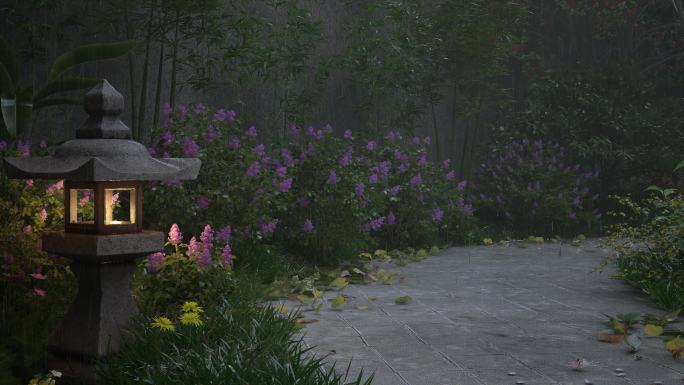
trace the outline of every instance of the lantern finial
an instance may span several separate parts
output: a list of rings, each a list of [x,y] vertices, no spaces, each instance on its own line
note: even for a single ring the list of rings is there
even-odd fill
[[[84,122],[80,128],[76,130],[76,137],[80,139],[131,139],[131,130],[120,119],[120,115],[124,107],[124,97],[104,79],[84,96],[84,108],[89,115],[88,119]]]

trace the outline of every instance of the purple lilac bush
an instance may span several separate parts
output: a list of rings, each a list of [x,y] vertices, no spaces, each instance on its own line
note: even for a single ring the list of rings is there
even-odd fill
[[[463,241],[473,231],[472,207],[464,201],[463,183],[456,180],[448,162],[434,164],[428,160],[425,146],[430,138],[405,139],[398,132],[390,132],[383,138],[362,139],[349,129],[337,137],[330,126],[319,128],[290,126],[283,138],[274,143],[265,142],[257,127],[245,127],[233,111],[193,107],[167,110],[166,124],[156,133],[150,152],[156,156],[199,156],[204,163],[197,181],[186,184],[168,181],[155,185],[146,196],[146,217],[154,227],[166,227],[177,222],[187,229],[197,229],[207,222],[231,238],[232,247],[247,258],[256,245],[269,246],[321,263],[331,262],[377,246],[391,248]]]
[[[598,194],[592,192],[592,186],[600,175],[598,170],[584,169],[578,164],[571,164],[566,161],[566,150],[558,144],[540,139],[523,139],[495,145],[492,150],[491,156],[485,160],[475,177],[475,183],[471,190],[478,217],[487,222],[501,226],[505,231],[517,236],[541,235],[554,236],[575,235],[581,231],[591,230],[601,216],[597,206]]]

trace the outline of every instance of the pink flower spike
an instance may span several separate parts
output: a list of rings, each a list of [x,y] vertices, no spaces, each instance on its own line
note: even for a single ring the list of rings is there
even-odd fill
[[[226,244],[223,249],[222,254],[222,262],[223,266],[227,266],[232,265],[232,250],[230,245]]]
[[[25,225],[22,230],[24,234],[28,234],[27,235],[32,233],[32,229],[31,225]]]
[[[181,243],[183,239],[183,237],[178,225],[175,222],[171,227],[169,232],[168,235],[168,239],[169,243],[176,245]]]
[[[44,289],[38,288],[34,288],[33,290],[35,295],[41,297],[45,297],[46,295],[46,291]]]
[[[39,216],[42,220],[46,220],[48,216],[48,214],[45,208],[44,208],[39,212]]]

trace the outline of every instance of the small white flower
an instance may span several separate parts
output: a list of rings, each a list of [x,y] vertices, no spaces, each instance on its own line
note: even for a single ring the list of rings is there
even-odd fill
[[[62,377],[62,373],[60,371],[56,370],[51,370],[50,373],[54,378],[60,378]]]
[[[591,362],[583,358],[577,358],[569,363],[570,366],[572,370],[577,371],[583,371],[589,366],[591,366]]]

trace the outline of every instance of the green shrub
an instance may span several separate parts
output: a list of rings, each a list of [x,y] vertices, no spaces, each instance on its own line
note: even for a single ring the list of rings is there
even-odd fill
[[[647,293],[654,302],[666,309],[671,310],[684,307],[684,195],[676,193],[672,190],[666,190],[648,198],[640,204],[627,197],[617,199],[627,210],[614,214],[624,219],[625,223],[616,225],[612,231],[610,244],[616,250],[612,259],[616,262],[619,272],[618,276]]]
[[[153,319],[142,317],[134,321],[130,334],[123,342],[120,352],[109,357],[98,364],[98,377],[101,383],[110,385],[149,384],[181,385],[192,384],[284,384],[313,385],[370,384],[372,379],[362,380],[361,375],[355,380],[348,382],[332,368],[324,368],[322,359],[313,357],[308,349],[304,348],[302,342],[294,337],[298,329],[294,316],[284,317],[271,307],[260,307],[238,298],[237,301],[226,302],[212,310],[203,311],[187,304],[180,317],[160,318]]]
[[[217,239],[213,230],[208,224],[198,240],[193,236],[186,245],[183,241],[183,237],[178,226],[173,224],[164,251],[152,254],[140,262],[139,268],[134,277],[132,285],[132,293],[141,312],[149,316],[168,313],[179,307],[183,302],[194,301],[210,309],[231,293],[234,288],[232,269],[234,256],[226,239]]]
[[[579,232],[587,232],[601,215],[596,207],[599,196],[590,190],[599,173],[568,162],[566,150],[556,143],[540,140],[524,139],[520,141],[514,140],[503,140],[495,145],[476,176],[472,192],[477,214],[483,221],[500,227],[516,236],[526,237],[531,234],[551,236],[556,235],[574,236]]]
[[[47,255],[42,249],[40,238],[43,232],[59,228],[63,221],[63,199],[62,182],[51,183],[8,179],[4,173],[0,173],[0,325],[0,378],[7,379],[16,378],[26,381],[36,372],[43,369],[48,339],[58,325],[75,296],[75,279],[64,259]],[[19,142],[16,147],[0,142],[0,156],[27,156],[31,150],[31,145]],[[37,149],[41,154],[46,152],[46,145]]]

